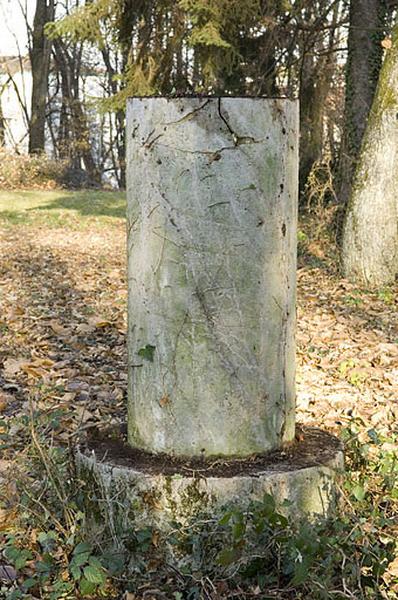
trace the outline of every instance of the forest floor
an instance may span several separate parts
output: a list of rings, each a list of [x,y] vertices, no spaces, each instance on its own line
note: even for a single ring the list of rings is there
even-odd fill
[[[11,421],[13,445],[5,444],[0,464],[0,481],[10,467],[15,451],[23,451],[24,427],[22,417],[37,411],[60,414],[56,436],[63,441],[74,441],[79,432],[95,423],[105,426],[125,418],[127,381],[126,332],[126,251],[123,195],[119,193],[93,192],[0,192],[0,433]],[[390,287],[373,291],[356,287],[339,277],[336,249],[314,218],[301,221],[299,236],[297,346],[297,413],[299,422],[320,426],[336,432],[357,417],[365,432],[374,429],[387,435],[395,430],[398,417],[398,289]],[[9,511],[0,509],[0,532],[9,522]]]
[[[5,417],[26,410],[29,399],[51,408],[67,406],[71,411],[65,426],[65,436],[70,436],[79,427],[93,421],[108,422],[118,420],[124,414],[126,402],[126,251],[123,194],[117,193],[52,191],[48,192],[4,192],[0,194],[0,262],[1,276],[0,321],[1,340],[0,355],[0,410]],[[360,416],[369,427],[390,428],[398,419],[398,290],[391,287],[374,291],[358,288],[339,277],[335,249],[324,234],[318,232],[315,240],[310,237],[315,224],[307,220],[300,224],[299,243],[297,341],[297,401],[299,421],[337,430],[352,416]]]

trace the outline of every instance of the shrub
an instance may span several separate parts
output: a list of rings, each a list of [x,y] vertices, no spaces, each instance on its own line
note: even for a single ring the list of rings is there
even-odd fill
[[[58,161],[48,158],[45,154],[32,156],[26,155],[19,155],[0,148],[0,189],[4,189],[8,190],[29,188],[30,189],[53,189],[60,186],[61,179],[67,166],[66,161]]]

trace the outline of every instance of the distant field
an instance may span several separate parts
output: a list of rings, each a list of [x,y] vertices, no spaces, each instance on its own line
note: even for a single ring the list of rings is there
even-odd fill
[[[78,229],[95,226],[109,226],[113,222],[118,224],[125,215],[125,193],[94,190],[74,191],[61,190],[41,191],[0,191],[0,222],[1,226],[14,225],[31,225],[35,226],[44,225],[48,227]]]

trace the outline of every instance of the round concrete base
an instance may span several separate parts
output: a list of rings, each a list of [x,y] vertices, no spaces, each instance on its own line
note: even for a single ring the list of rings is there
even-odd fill
[[[272,495],[280,512],[295,519],[305,517],[309,518],[330,516],[336,505],[336,474],[343,469],[343,453],[341,444],[335,437],[316,429],[306,429],[296,445],[284,451],[245,460],[227,460],[222,458],[208,462],[175,460],[163,455],[146,455],[112,439],[90,442],[85,450],[79,450],[77,461],[81,479],[85,482],[87,505],[91,520],[90,527],[105,530],[116,544],[129,531],[150,527],[166,532],[177,525],[186,525],[194,519],[210,517],[218,518],[232,506],[244,511],[252,501],[261,501],[266,493]]]

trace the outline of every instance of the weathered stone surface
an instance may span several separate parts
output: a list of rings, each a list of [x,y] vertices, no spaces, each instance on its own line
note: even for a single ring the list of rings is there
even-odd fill
[[[146,450],[184,455],[214,455],[243,456],[276,448],[294,438],[294,381],[295,267],[296,246],[298,103],[294,101],[257,98],[134,98],[129,101],[127,115],[129,300],[129,444]]]
[[[323,433],[323,460],[317,465],[312,458],[307,465],[282,462],[272,468],[245,475],[238,475],[231,477],[204,477],[202,473],[178,473],[174,475],[155,474],[116,464],[110,461],[104,462],[98,461],[94,455],[79,454],[78,461],[81,474],[86,482],[86,496],[96,501],[90,509],[101,532],[105,528],[113,535],[115,545],[126,533],[150,526],[165,531],[178,524],[185,525],[200,517],[220,519],[225,509],[232,506],[244,511],[252,501],[261,501],[266,493],[273,495],[279,511],[294,519],[328,517],[336,507],[336,473],[343,469],[343,452],[335,438]],[[325,454],[325,443],[330,445]]]

